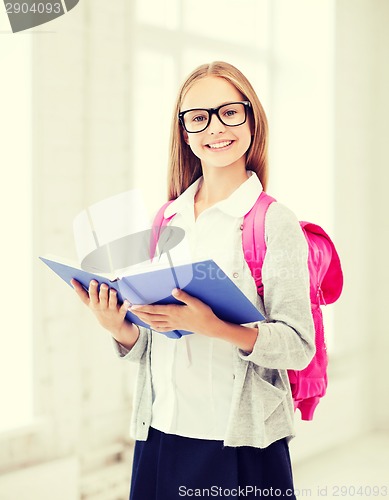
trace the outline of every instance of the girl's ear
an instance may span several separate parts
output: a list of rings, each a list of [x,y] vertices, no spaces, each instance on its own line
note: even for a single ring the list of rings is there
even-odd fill
[[[184,142],[185,140],[185,143],[189,145],[189,141],[188,132],[187,134],[186,130],[184,130],[182,131]]]

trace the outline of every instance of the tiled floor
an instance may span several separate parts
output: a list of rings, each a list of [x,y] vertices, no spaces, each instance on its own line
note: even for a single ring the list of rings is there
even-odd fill
[[[389,500],[389,434],[374,433],[366,436],[345,446],[343,446],[301,463],[294,464],[294,478],[296,490],[296,495],[300,500],[305,498],[314,499],[336,498],[340,500],[344,498],[351,498],[355,500],[385,498]]]

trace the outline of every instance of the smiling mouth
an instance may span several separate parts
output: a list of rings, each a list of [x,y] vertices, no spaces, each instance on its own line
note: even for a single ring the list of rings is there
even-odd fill
[[[207,147],[211,149],[222,149],[227,147],[231,145],[234,142],[231,140],[229,141],[225,141],[217,143],[212,144],[208,144]]]

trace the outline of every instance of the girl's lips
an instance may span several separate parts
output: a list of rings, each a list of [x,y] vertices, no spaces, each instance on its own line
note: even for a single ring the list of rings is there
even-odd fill
[[[230,148],[234,141],[232,140],[223,140],[225,141],[214,142],[216,143],[211,143],[206,145],[207,148],[213,151],[223,151],[228,149],[229,148]]]

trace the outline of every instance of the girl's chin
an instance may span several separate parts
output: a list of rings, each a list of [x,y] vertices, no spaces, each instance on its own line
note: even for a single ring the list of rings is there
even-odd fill
[[[204,167],[209,169],[214,168],[219,169],[228,168],[232,168],[236,169],[240,166],[240,162],[239,161],[222,163],[224,162],[212,162],[202,161],[202,165],[203,169]],[[245,165],[245,161],[242,165],[245,170]]]

